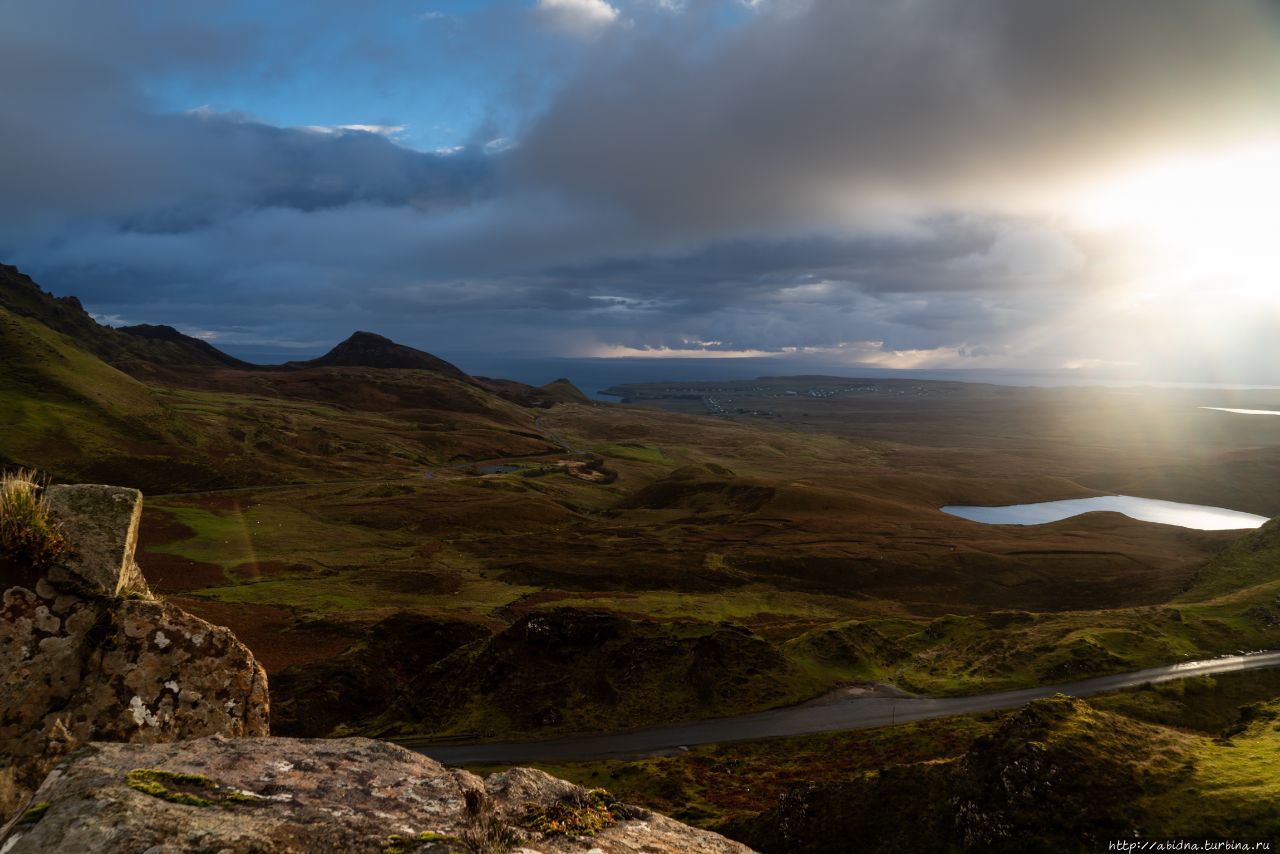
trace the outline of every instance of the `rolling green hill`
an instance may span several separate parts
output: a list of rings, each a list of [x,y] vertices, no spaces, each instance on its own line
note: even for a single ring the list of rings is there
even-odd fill
[[[14,267],[0,264],[0,306],[17,316],[33,320],[72,339],[81,348],[114,365],[127,366],[135,362],[216,367],[248,368],[252,366],[221,352],[206,342],[183,334],[170,326],[139,325],[114,328],[97,323],[84,309],[77,297],[56,297],[44,291],[33,281]]]
[[[76,477],[91,474],[94,461],[109,457],[124,458],[166,453],[176,463],[182,437],[173,418],[151,389],[77,346],[67,336],[0,307],[0,457],[10,463],[39,466],[58,477]]]
[[[1275,724],[1280,704],[1273,702],[1243,707],[1237,722],[1216,736],[1142,722],[1076,699],[1061,697],[1039,701],[1005,717],[999,727],[975,740],[959,758],[890,766],[839,782],[794,785],[772,810],[721,829],[768,854],[847,851],[849,839],[866,851],[937,850],[1023,851],[1030,850],[1105,850],[1110,840],[1195,838],[1280,841],[1280,778],[1276,773],[1280,733]]]
[[[13,267],[0,267],[0,464],[37,467],[57,479],[105,481],[161,493],[234,487],[421,476],[423,467],[556,451],[559,445],[539,434],[533,411],[516,395],[497,393],[441,359],[368,333],[357,333],[320,360],[279,368],[253,366],[232,358],[206,343],[164,326],[106,327],[95,322],[74,297],[54,298]]]

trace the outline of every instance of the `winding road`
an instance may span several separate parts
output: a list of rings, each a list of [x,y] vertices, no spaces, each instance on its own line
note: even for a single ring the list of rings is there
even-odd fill
[[[738,716],[612,733],[576,736],[533,742],[487,743],[417,746],[412,748],[447,765],[500,764],[539,761],[588,761],[649,756],[689,746],[875,727],[955,715],[1016,708],[1032,701],[1061,693],[1079,697],[1189,677],[1280,667],[1280,649],[1195,661],[1047,686],[961,697],[931,698],[878,696],[850,698],[847,691],[837,691],[809,703]]]

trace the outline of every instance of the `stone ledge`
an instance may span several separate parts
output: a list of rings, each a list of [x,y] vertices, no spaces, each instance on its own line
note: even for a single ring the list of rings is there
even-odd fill
[[[91,744],[69,756],[43,783],[32,799],[40,808],[25,824],[15,824],[8,842],[10,854],[55,851],[122,851],[279,852],[347,851],[351,852],[504,850],[529,854],[723,854],[751,854],[746,846],[638,807],[616,804],[593,838],[546,834],[529,827],[529,808],[583,807],[590,802],[590,792],[534,769],[518,768],[481,778],[388,743],[359,738],[324,740],[210,737],[169,744]]]
[[[50,583],[62,591],[81,595],[115,597],[131,593],[151,596],[145,580],[134,559],[143,500],[141,492],[135,489],[114,486],[81,484],[77,485],[55,485],[47,488],[46,494],[50,509],[70,547],[70,554],[48,573]]]

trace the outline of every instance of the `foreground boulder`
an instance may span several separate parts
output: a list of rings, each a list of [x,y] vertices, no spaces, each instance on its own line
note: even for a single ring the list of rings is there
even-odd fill
[[[269,727],[266,674],[247,648],[227,629],[209,624],[173,606],[152,600],[133,558],[142,497],[136,490],[95,486],[50,487],[50,508],[72,548],[67,558],[39,573],[0,563],[0,816],[16,810],[64,752],[87,741],[158,742],[212,735],[266,735]]]
[[[734,854],[750,850],[716,834],[691,828],[647,810],[618,803],[600,790],[589,791],[532,769],[515,769],[482,779],[394,745],[366,739],[319,740],[212,737],[175,744],[94,744],[78,752],[40,787],[29,810],[17,819],[4,850],[10,852],[76,851],[305,852],[325,850],[384,852],[389,851],[677,852]]]

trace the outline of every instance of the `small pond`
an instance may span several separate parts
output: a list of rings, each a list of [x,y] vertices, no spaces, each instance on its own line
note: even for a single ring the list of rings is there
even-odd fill
[[[493,464],[478,467],[474,470],[482,475],[495,474],[505,474],[520,471],[522,467],[516,464]]]
[[[989,524],[1036,525],[1057,521],[1085,513],[1104,511],[1117,512],[1138,520],[1205,530],[1255,529],[1269,520],[1265,517],[1223,508],[1120,495],[1098,497],[992,507],[980,506],[948,505],[941,508],[943,512],[977,522]]]
[[[1280,416],[1280,411],[1218,407],[1201,406],[1200,409],[1247,415],[1276,416]]]

